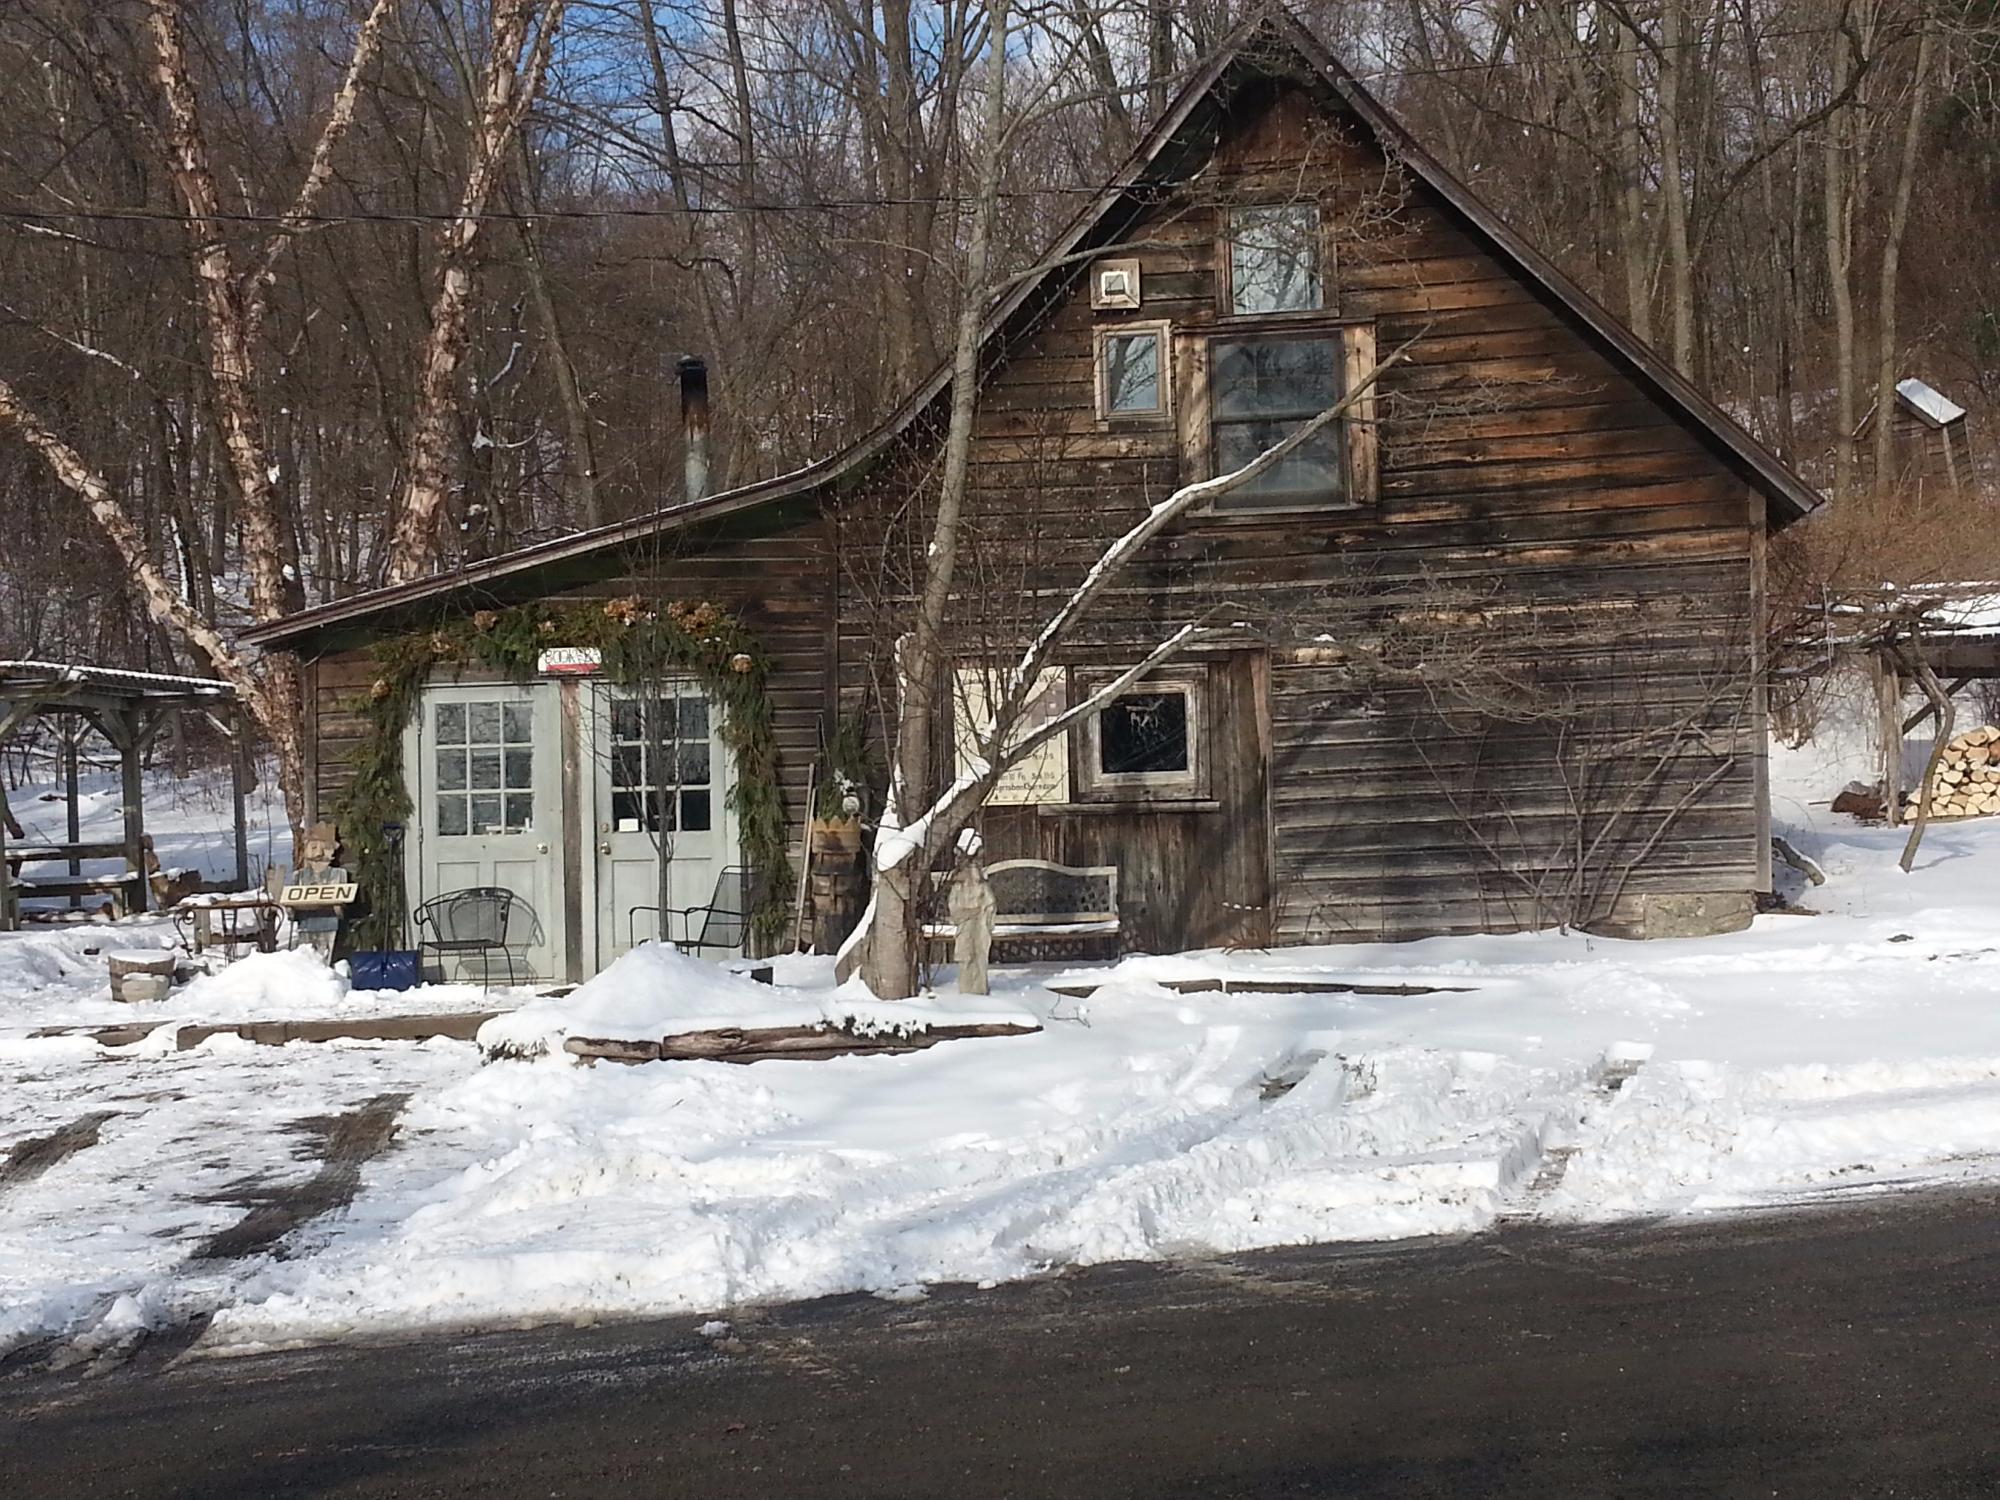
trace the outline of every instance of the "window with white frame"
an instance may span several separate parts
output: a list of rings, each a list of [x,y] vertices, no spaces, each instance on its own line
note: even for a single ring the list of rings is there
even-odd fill
[[[1161,418],[1169,410],[1167,329],[1164,323],[1101,329],[1096,336],[1097,406],[1099,416],[1106,420]]]
[[[715,812],[708,701],[697,689],[666,689],[656,697],[618,696],[611,701],[611,778],[614,828],[619,832],[705,832],[710,830]]]
[[[432,707],[435,832],[444,838],[527,832],[534,824],[534,759],[532,713],[528,703],[498,700],[438,701]]]
[[[1237,315],[1257,315],[1318,310],[1322,305],[1321,276],[1321,230],[1318,205],[1306,202],[1241,207],[1230,211],[1227,234],[1230,313]]]
[[[1092,800],[1188,800],[1206,795],[1207,769],[1203,761],[1207,710],[1206,674],[1198,668],[1152,675],[1116,694],[1084,722],[1079,749],[1078,780],[1081,793]]]

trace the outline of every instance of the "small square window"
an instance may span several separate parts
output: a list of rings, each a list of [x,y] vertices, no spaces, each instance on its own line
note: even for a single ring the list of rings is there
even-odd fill
[[[1228,246],[1231,311],[1239,316],[1314,310],[1321,306],[1320,262],[1320,225],[1317,205],[1308,202],[1240,208],[1230,212]]]
[[[1098,262],[1092,269],[1091,298],[1093,308],[1101,310],[1134,310],[1141,306],[1141,275],[1139,262],[1136,257]]]
[[[1157,419],[1168,412],[1167,345],[1165,326],[1152,324],[1101,330],[1096,341],[1098,415],[1104,419]]]
[[[1127,693],[1112,699],[1099,714],[1099,772],[1110,775],[1186,774],[1192,767],[1187,694],[1182,689]]]
[[[1151,676],[1114,696],[1086,720],[1076,760],[1079,794],[1084,799],[1102,801],[1190,801],[1207,795],[1208,773],[1203,761],[1208,695],[1206,670],[1193,666]],[[1093,672],[1099,688],[1113,674]],[[1093,690],[1087,679],[1083,690]]]

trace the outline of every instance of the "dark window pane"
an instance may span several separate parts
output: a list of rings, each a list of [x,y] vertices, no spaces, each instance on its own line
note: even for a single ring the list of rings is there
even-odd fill
[[[1178,691],[1126,694],[1114,699],[1099,713],[1100,769],[1107,774],[1157,774],[1187,772],[1190,767],[1188,732],[1188,704],[1186,694]]]
[[[680,826],[683,831],[696,832],[708,831],[711,827],[711,793],[704,791],[684,791],[680,797]]]
[[[1248,314],[1316,309],[1320,304],[1318,265],[1319,219],[1316,205],[1293,204],[1239,209],[1230,215],[1230,256],[1232,312]]]
[[[474,834],[499,831],[501,820],[501,798],[496,795],[476,795],[470,798],[470,820]]]
[[[622,698],[613,700],[612,710],[613,735],[616,740],[635,741],[642,737],[641,705],[635,700]]]
[[[436,737],[440,743],[464,743],[466,736],[466,716],[464,704],[440,703],[435,708]]]
[[[474,749],[470,757],[471,785],[476,789],[498,789],[501,784],[501,753],[497,750],[482,750]]]
[[[466,799],[462,796],[453,795],[440,798],[437,804],[437,832],[443,836],[461,836],[468,833]]]
[[[1311,417],[1335,404],[1340,393],[1337,340],[1325,338],[1216,341],[1212,346],[1211,389],[1214,415],[1218,420],[1265,416]]]
[[[709,705],[704,697],[683,697],[678,700],[678,732],[681,739],[705,739],[709,733]]]
[[[684,743],[679,746],[679,780],[682,784],[697,785],[707,784],[710,779],[710,746],[704,741]]]
[[[611,762],[612,783],[615,788],[628,789],[644,785],[643,768],[643,753],[640,747],[633,745],[620,745],[614,749]]]
[[[504,799],[505,821],[510,829],[525,830],[531,827],[533,822],[533,799],[531,794],[508,794]]]
[[[1329,424],[1290,452],[1280,462],[1214,500],[1215,508],[1253,507],[1279,497],[1330,500],[1340,497],[1343,487],[1341,439],[1335,424]],[[1281,441],[1297,424],[1279,421],[1217,424],[1214,431],[1216,473],[1226,473],[1250,463],[1263,451]]]
[[[505,742],[512,744],[526,744],[532,739],[532,714],[530,705],[521,703],[508,703],[503,706],[503,731]]]
[[[650,831],[650,825],[643,795],[633,791],[616,791],[613,797],[613,812],[614,830],[623,832],[640,831]]]
[[[500,742],[500,703],[492,701],[485,701],[466,704],[468,739],[475,744],[496,744]]]
[[[511,790],[526,789],[532,787],[532,767],[533,751],[526,749],[509,749],[504,752],[505,786]]]
[[[466,755],[464,749],[454,746],[440,749],[436,752],[437,785],[439,790],[449,791],[462,790],[467,786]]]
[[[1106,410],[1108,414],[1148,414],[1162,411],[1160,341],[1158,333],[1149,332],[1135,335],[1116,335],[1105,338],[1102,347]]]

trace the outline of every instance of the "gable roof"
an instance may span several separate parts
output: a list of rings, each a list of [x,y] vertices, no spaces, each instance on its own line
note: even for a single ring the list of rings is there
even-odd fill
[[[1274,0],[1251,11],[1192,76],[1121,168],[1089,201],[1048,250],[1046,271],[1016,283],[988,312],[981,339],[988,344],[1052,307],[1081,271],[1079,252],[1113,239],[1154,189],[1171,183],[1195,121],[1239,64],[1270,73],[1279,59],[1293,59],[1358,117],[1409,172],[1433,191],[1478,243],[1535,289],[1617,368],[1687,427],[1716,458],[1769,500],[1772,525],[1784,525],[1818,508],[1821,496],[1496,215],[1426,150],[1311,32]],[[318,635],[381,615],[415,611],[455,596],[484,600],[532,597],[535,580],[575,569],[609,577],[635,546],[659,535],[809,493],[864,473],[950,388],[948,360],[886,419],[843,450],[798,470],[467,565],[457,571],[386,587],[306,610],[246,632],[245,639],[260,646],[292,650]]]

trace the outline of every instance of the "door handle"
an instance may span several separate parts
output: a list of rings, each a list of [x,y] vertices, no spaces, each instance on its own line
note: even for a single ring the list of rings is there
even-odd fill
[[[549,853],[550,846],[545,842],[537,843],[537,852],[541,854],[545,854]]]
[[[600,842],[598,846],[598,850],[600,854],[607,855],[611,854],[612,850],[611,843],[608,840]]]

